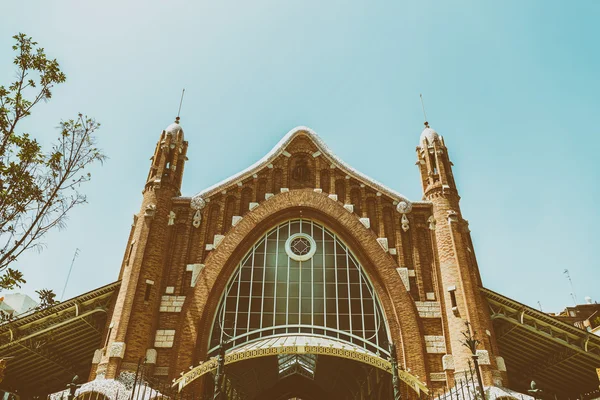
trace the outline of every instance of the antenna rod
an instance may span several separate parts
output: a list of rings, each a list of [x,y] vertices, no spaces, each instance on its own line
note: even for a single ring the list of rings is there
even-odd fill
[[[570,283],[571,293],[570,293],[575,306],[577,306],[577,297],[576,297],[574,289],[572,280],[568,269],[565,269],[563,273],[565,274]]]
[[[76,258],[79,254],[79,250],[80,249],[76,248],[70,267],[66,280],[61,296],[60,301],[62,302],[64,297],[68,282],[73,268],[74,262]]]
[[[177,115],[177,118],[179,118],[182,104],[185,91],[185,87],[182,91],[181,100],[180,98],[180,103]]]
[[[428,125],[427,120],[427,118],[425,110],[423,98],[422,94],[420,94],[420,98],[423,112],[425,121],[425,124]]]

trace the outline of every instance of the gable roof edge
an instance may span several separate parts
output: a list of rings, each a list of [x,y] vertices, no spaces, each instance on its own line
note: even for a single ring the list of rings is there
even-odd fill
[[[288,144],[300,133],[305,133],[315,144],[322,154],[331,161],[338,167],[354,178],[368,183],[387,195],[398,201],[404,201],[410,204],[421,202],[410,202],[407,197],[373,179],[350,166],[334,153],[317,134],[314,130],[305,126],[298,126],[289,131],[269,152],[258,161],[241,171],[199,192],[191,199],[208,197],[223,189],[233,183],[246,179],[268,164],[285,151]]]

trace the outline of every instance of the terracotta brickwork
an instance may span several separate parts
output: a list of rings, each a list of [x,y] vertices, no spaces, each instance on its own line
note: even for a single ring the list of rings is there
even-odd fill
[[[326,226],[342,238],[363,266],[381,302],[391,337],[398,347],[398,362],[433,388],[442,386],[443,357],[452,353],[455,367],[445,371],[446,381],[452,381],[454,372],[465,368],[467,350],[459,344],[467,319],[480,336],[490,332],[491,336],[481,348],[488,351],[491,363],[482,367],[486,383],[491,383],[498,354],[486,305],[478,290],[481,283],[467,224],[462,218],[458,204],[459,200],[445,146],[441,137],[430,143],[423,140],[417,150],[425,201],[412,202],[355,171],[340,160],[308,129],[299,129],[289,134],[268,156],[255,166],[193,197],[179,197],[187,147],[181,127],[174,123],[162,133],[154,155],[144,192],[141,210],[135,217],[127,244],[120,275],[122,284],[110,318],[101,359],[90,378],[114,378],[124,371],[132,371],[149,350],[156,359],[155,371],[169,381],[206,359],[210,335],[218,303],[226,283],[242,257],[259,237],[278,223],[294,218],[312,219]],[[109,349],[116,343],[123,343],[123,353],[111,356]]]

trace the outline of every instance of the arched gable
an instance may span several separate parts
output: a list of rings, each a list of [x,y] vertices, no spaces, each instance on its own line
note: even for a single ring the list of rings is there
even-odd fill
[[[415,305],[399,277],[394,260],[380,246],[373,231],[367,228],[350,212],[337,202],[322,194],[309,189],[303,189],[278,194],[247,213],[237,225],[231,229],[219,245],[205,261],[205,267],[199,276],[191,296],[187,297],[182,312],[182,317],[175,339],[176,347],[172,354],[170,373],[173,377],[206,357],[215,313],[222,293],[229,278],[246,252],[269,228],[282,221],[300,217],[312,219],[332,228],[353,251],[368,275],[379,298],[390,329],[392,339],[397,346],[401,364],[411,369],[414,374],[426,377],[425,354],[422,329],[419,322]]]

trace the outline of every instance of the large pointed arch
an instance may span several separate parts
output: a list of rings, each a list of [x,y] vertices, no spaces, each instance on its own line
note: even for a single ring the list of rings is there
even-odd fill
[[[171,362],[170,374],[173,378],[201,360],[205,360],[209,350],[209,340],[220,299],[228,281],[251,246],[274,225],[293,218],[305,218],[317,221],[333,229],[353,252],[369,277],[379,299],[389,327],[391,337],[397,348],[400,363],[410,369],[414,375],[425,377],[426,373],[423,332],[418,319],[415,305],[396,271],[397,264],[379,245],[373,232],[365,227],[356,217],[326,195],[305,189],[278,194],[246,214],[238,224],[231,229],[216,249],[210,254],[191,294],[186,300],[182,310],[183,316],[176,332],[175,345]]]
[[[350,249],[335,232],[314,220],[301,218],[281,222],[266,232],[250,249],[242,259],[223,292],[214,321],[209,346],[209,355],[216,355],[220,343],[228,341],[232,349],[260,339],[296,335],[331,338],[387,358],[389,354],[387,346],[389,334],[379,299],[365,271]]]

